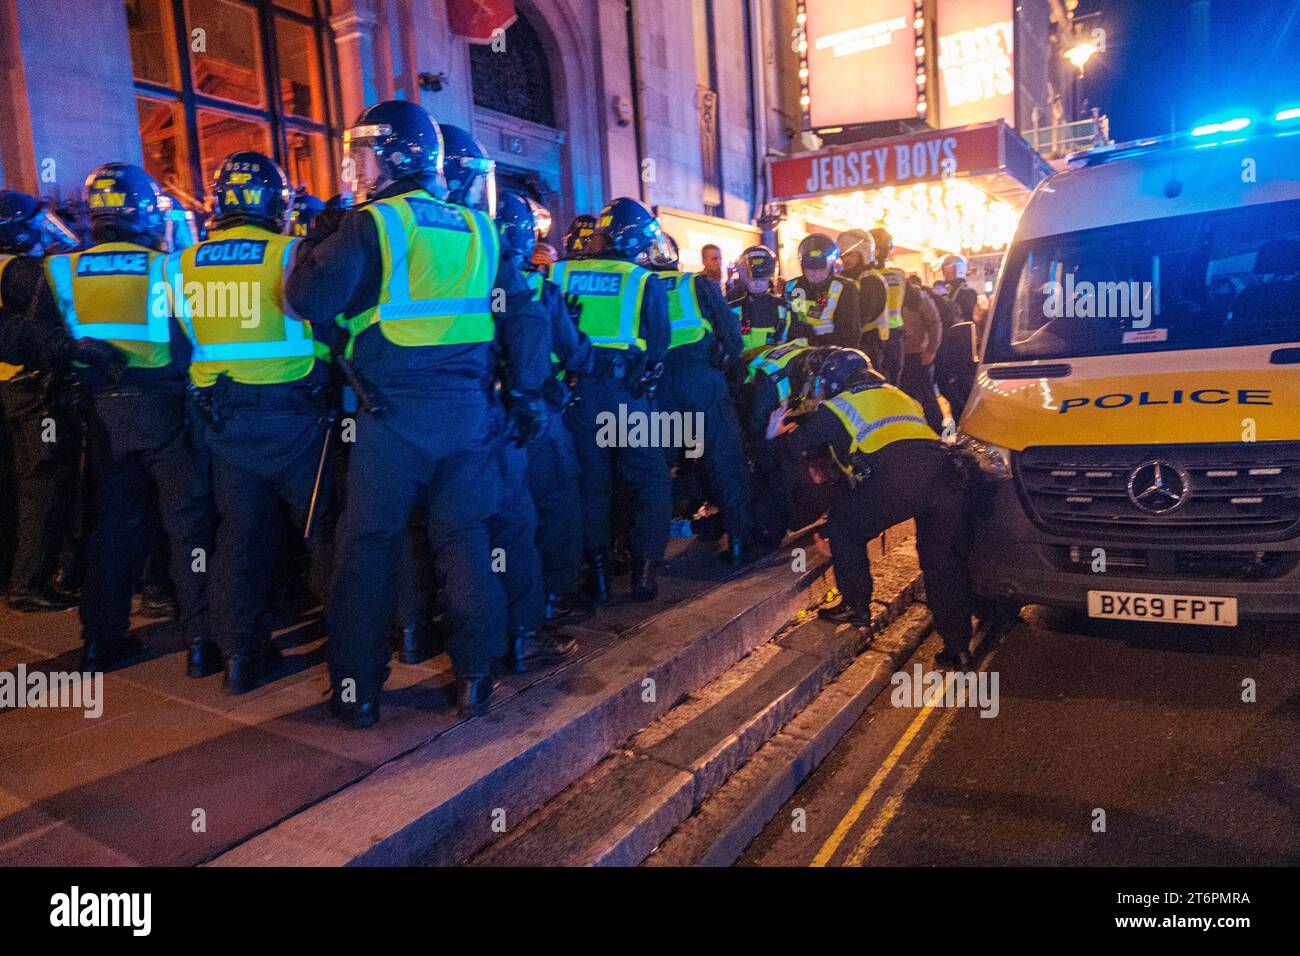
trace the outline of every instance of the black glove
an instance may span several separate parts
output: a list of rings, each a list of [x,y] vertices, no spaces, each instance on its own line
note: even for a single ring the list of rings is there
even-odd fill
[[[511,425],[511,435],[518,447],[525,447],[539,437],[545,429],[549,418],[549,409],[544,399],[539,395],[528,395],[512,390],[507,395],[507,410]]]
[[[322,211],[313,220],[309,235],[312,240],[323,240],[335,232],[344,218],[351,210],[340,208],[330,208]]]
[[[114,384],[119,381],[127,365],[126,356],[121,350],[107,342],[93,338],[83,338],[72,341],[65,355],[69,361],[79,362],[104,374]]]
[[[645,370],[636,382],[633,391],[635,398],[644,396],[648,399],[653,399],[664,368],[663,362],[659,362]]]
[[[570,317],[576,327],[580,326],[579,325],[582,308],[581,299],[575,294],[570,293],[565,295],[564,300]]]

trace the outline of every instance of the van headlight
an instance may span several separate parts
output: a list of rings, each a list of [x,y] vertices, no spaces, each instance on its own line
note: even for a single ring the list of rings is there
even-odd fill
[[[978,439],[960,432],[955,443],[962,452],[971,456],[985,476],[994,480],[1008,480],[1012,478],[1011,459],[1010,449]]]

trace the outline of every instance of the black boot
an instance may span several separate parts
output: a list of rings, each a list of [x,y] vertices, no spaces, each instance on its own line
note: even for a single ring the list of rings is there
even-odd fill
[[[408,664],[416,664],[428,659],[432,656],[429,629],[427,624],[422,623],[404,626],[401,635],[402,643],[398,656],[401,663]]]
[[[527,632],[520,629],[510,637],[505,663],[514,673],[525,673],[546,666],[558,664],[575,655],[578,649],[577,641],[563,632]]]
[[[195,678],[202,678],[218,672],[222,670],[222,655],[216,644],[202,635],[196,635],[191,638],[188,649],[186,671],[188,677]]]
[[[545,615],[546,627],[560,627],[585,621],[593,615],[594,609],[589,602],[576,592],[563,595],[548,594]]]
[[[607,603],[609,599],[609,571],[608,567],[609,559],[607,553],[603,551],[593,551],[588,554],[588,592],[594,603],[599,605]]]
[[[92,638],[83,636],[83,644],[80,669],[84,672],[106,672],[111,670],[115,665],[143,653],[143,647],[137,638],[128,636],[116,638]]]
[[[457,678],[448,686],[449,694],[454,709],[459,716],[466,717],[480,716],[486,713],[490,704],[491,695],[498,685],[494,678],[471,679]]]
[[[379,694],[367,695],[353,703],[343,702],[338,687],[334,689],[328,704],[328,709],[331,716],[348,724],[354,729],[365,729],[376,725],[380,719]]]
[[[954,649],[945,646],[944,650],[936,655],[935,662],[936,667],[945,670],[967,672],[973,670],[973,660],[968,650],[961,648]]]
[[[266,641],[257,650],[250,654],[235,654],[227,661],[223,681],[223,686],[229,695],[240,695],[253,690],[273,674],[282,659],[281,653],[276,645],[270,641]]]
[[[8,606],[14,610],[24,612],[41,612],[62,611],[72,607],[74,602],[64,599],[46,589],[37,590],[11,591],[7,599]]]
[[[633,601],[645,602],[654,600],[657,596],[657,563],[652,560],[638,558],[633,561],[631,590],[630,597]]]
[[[838,603],[831,606],[819,608],[817,614],[820,619],[827,620],[837,624],[847,623],[860,627],[869,627],[871,623],[870,615],[860,613],[846,601],[842,600]]]

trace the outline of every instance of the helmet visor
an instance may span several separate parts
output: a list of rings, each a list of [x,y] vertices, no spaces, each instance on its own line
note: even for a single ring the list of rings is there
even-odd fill
[[[44,208],[32,219],[40,234],[40,240],[43,252],[57,253],[73,249],[81,243],[76,234],[53,209]]]
[[[391,134],[391,127],[383,124],[352,127],[344,132],[343,162],[340,177],[345,191],[352,194],[356,202],[364,202],[371,198],[387,183],[383,181],[384,171],[374,151],[374,143],[379,137]]]
[[[661,232],[642,252],[637,259],[638,263],[647,268],[660,269],[668,269],[677,267],[679,254],[675,243],[670,236]]]
[[[497,193],[494,161],[488,158],[462,158],[454,161],[461,165],[465,179],[465,184],[461,195],[457,198],[458,204],[484,212],[491,218],[495,217],[497,198]]]

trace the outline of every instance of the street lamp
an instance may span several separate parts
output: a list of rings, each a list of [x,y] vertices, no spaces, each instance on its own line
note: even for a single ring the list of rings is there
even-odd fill
[[[1098,51],[1098,47],[1090,40],[1082,39],[1063,53],[1064,57],[1072,63],[1082,76],[1085,63]]]

